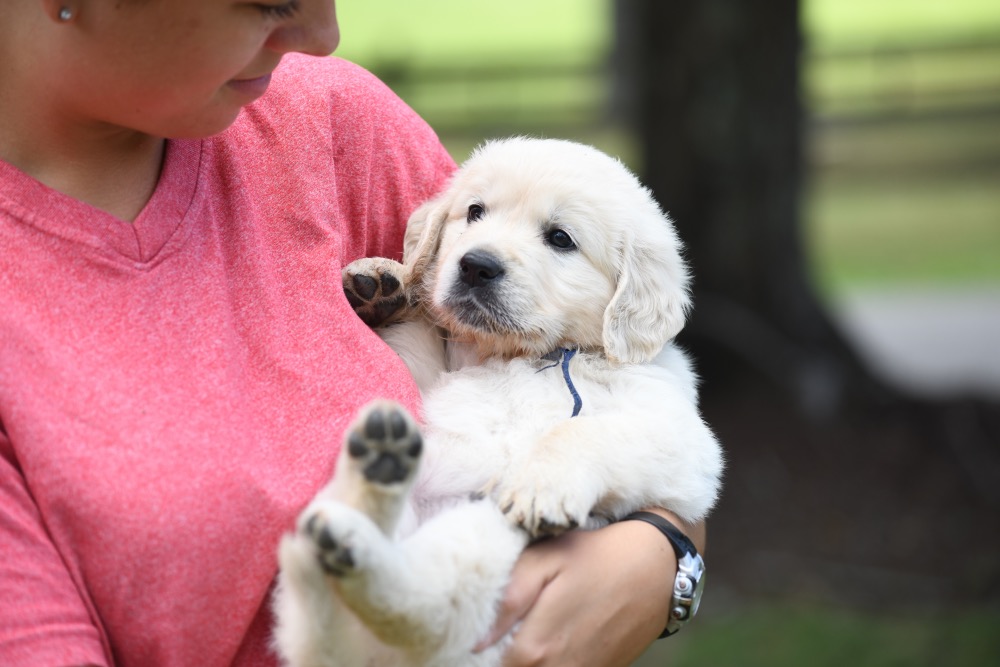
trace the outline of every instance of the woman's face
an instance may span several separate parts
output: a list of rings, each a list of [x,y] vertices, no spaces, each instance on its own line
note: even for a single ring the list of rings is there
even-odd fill
[[[236,0],[91,0],[73,3],[76,14],[69,22],[50,25],[56,50],[45,57],[50,67],[40,74],[50,82],[48,88],[61,110],[95,122],[160,137],[199,137],[217,133],[232,123],[241,108],[264,93],[270,76],[284,54],[293,51],[328,56],[340,40],[333,0],[262,0],[255,2]]]

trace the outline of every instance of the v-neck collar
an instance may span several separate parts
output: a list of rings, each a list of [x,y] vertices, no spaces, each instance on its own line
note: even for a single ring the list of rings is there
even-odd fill
[[[81,201],[54,190],[4,161],[0,161],[0,213],[10,212],[24,222],[53,235],[90,246],[106,255],[116,256],[130,263],[144,265],[154,262],[184,220],[195,198],[201,167],[203,148],[202,140],[169,140],[166,145],[163,168],[153,194],[134,221],[130,223]]]

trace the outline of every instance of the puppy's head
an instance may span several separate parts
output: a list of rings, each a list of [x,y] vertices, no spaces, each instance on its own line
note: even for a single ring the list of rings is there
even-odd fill
[[[486,143],[460,168],[445,193],[421,207],[410,219],[403,258],[422,285],[424,301],[433,317],[457,339],[476,343],[484,355],[543,355],[560,346],[602,352],[613,362],[634,363],[648,361],[682,329],[689,304],[688,275],[674,228],[647,191],[620,162],[592,148],[567,141],[518,138]]]

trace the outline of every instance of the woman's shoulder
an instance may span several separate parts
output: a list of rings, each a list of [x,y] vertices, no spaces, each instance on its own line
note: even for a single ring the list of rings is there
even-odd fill
[[[267,94],[247,107],[226,139],[242,143],[247,136],[263,138],[270,146],[283,146],[283,150],[331,150],[340,155],[353,154],[359,150],[433,156],[443,151],[436,135],[423,119],[378,78],[360,66],[339,58],[287,54],[275,71]],[[434,157],[448,170],[448,159]]]
[[[288,54],[276,70],[272,82],[272,88],[262,101],[269,101],[274,108],[282,108],[286,111],[290,107],[332,114],[339,122],[352,121],[363,121],[370,118],[385,120],[398,117],[408,122],[416,119],[416,115],[393,91],[374,75],[359,65],[336,57],[317,57],[298,54]]]
[[[392,256],[401,244],[402,226],[417,205],[439,191],[454,169],[454,163],[431,127],[379,79],[356,64],[337,58],[288,54],[274,72],[267,94],[245,108],[230,130],[213,140],[220,160],[238,160],[257,172],[282,173],[284,178],[317,179],[330,184],[336,179],[335,198],[343,219],[352,221],[346,256],[351,258],[366,255]]]
[[[275,71],[272,82],[279,90],[283,88],[308,92],[324,92],[329,90],[334,83],[338,87],[346,87],[355,91],[385,89],[384,85],[372,74],[359,65],[335,56],[319,57],[296,53],[292,53],[285,56]]]

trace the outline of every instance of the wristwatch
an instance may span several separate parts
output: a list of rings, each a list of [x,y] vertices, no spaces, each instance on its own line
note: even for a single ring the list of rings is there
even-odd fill
[[[691,541],[677,528],[670,522],[655,513],[640,511],[625,516],[622,520],[641,520],[653,525],[667,538],[674,550],[677,558],[678,569],[674,582],[667,625],[660,638],[671,636],[686,625],[697,613],[705,583],[705,567],[704,562]]]

